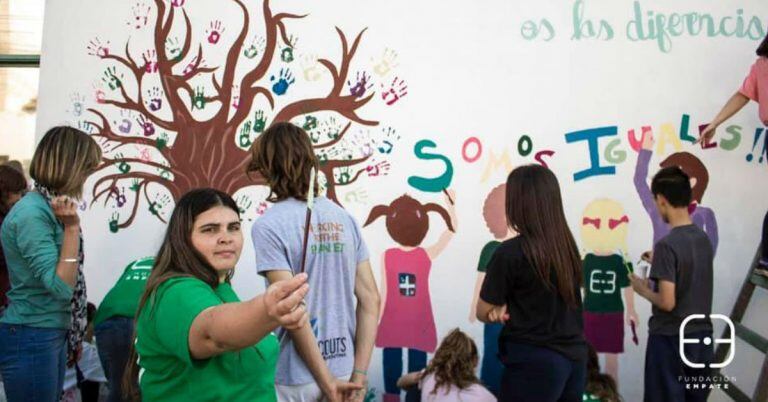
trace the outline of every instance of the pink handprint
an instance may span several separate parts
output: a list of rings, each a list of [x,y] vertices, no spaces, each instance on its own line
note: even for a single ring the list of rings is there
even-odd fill
[[[366,167],[366,172],[369,174],[367,175],[372,177],[382,175],[387,175],[390,169],[390,165],[387,161],[383,161],[376,164],[372,165]]]
[[[153,135],[155,133],[155,129],[154,124],[150,121],[146,120],[144,116],[143,115],[139,115],[137,119],[137,121],[141,127],[142,127],[144,136],[148,137]]]
[[[233,98],[232,107],[236,109],[239,107],[240,103],[240,89],[239,85],[235,85],[232,89]]]
[[[154,73],[158,71],[157,54],[155,50],[148,50],[142,54],[144,62],[144,69],[146,73]]]
[[[109,46],[110,42],[102,43],[99,37],[95,37],[97,38],[92,39],[87,46],[88,54],[94,56],[100,57],[101,58],[105,57],[109,55]]]
[[[140,29],[147,25],[150,9],[148,5],[142,2],[138,2],[133,5],[132,10],[132,17],[127,23],[127,25],[132,26],[136,29]]]
[[[371,77],[365,72],[357,72],[356,77],[356,81],[354,84],[348,80],[347,83],[349,87],[351,95],[355,96],[357,98],[364,96],[367,90],[371,88],[374,84],[370,82]]]
[[[191,76],[190,76],[195,69],[199,66],[203,66],[205,62],[204,59],[199,61],[199,64],[198,62],[198,58],[196,55],[185,68],[183,71],[183,74],[185,78],[191,78]]]
[[[171,4],[175,7],[182,7],[185,3],[186,0],[172,0]]]
[[[217,44],[221,38],[221,34],[226,30],[222,25],[222,23],[219,19],[214,21],[210,22],[210,28],[206,31],[207,39],[210,44]]]
[[[404,80],[395,77],[390,85],[388,89],[382,84],[381,86],[383,91],[382,94],[382,98],[387,105],[392,105],[407,94],[407,86]]]

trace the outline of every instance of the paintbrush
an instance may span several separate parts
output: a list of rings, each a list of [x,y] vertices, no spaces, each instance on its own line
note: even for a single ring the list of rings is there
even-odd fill
[[[301,268],[300,272],[305,273],[306,257],[308,245],[308,239],[310,228],[310,224],[315,195],[314,193],[315,185],[315,177],[316,173],[314,167],[312,167],[310,172],[310,176],[309,187],[307,195],[307,206],[305,222],[303,242],[303,247],[301,259]]]

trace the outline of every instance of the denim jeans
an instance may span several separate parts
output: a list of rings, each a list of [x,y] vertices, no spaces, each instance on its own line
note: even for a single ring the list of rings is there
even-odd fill
[[[125,317],[113,317],[98,324],[94,329],[94,333],[99,356],[103,368],[108,382],[109,392],[108,402],[120,402],[127,399],[122,399],[122,388],[121,384],[124,371],[130,357],[130,351],[134,329],[133,319]]]
[[[2,374],[6,397],[8,402],[55,402],[59,400],[63,386],[66,361],[66,329],[37,328],[13,324],[0,324],[0,370]]]

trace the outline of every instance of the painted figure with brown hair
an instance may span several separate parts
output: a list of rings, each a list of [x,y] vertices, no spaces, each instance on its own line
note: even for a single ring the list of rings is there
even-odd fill
[[[499,340],[499,356],[504,366],[499,394],[499,400],[525,402],[581,402],[585,386],[587,349],[583,334],[582,302],[580,290],[582,283],[582,270],[579,252],[565,217],[559,183],[553,171],[538,165],[526,165],[514,169],[507,178],[505,204],[507,223],[518,235],[501,243],[488,265],[476,311],[477,319],[487,323],[495,322],[504,324]]]
[[[496,398],[480,384],[480,381],[475,374],[479,359],[477,346],[471,337],[456,327],[444,337],[436,351],[433,358],[424,370],[407,374],[399,379],[397,385],[402,388],[406,388],[418,386],[421,392],[421,401],[436,402],[460,402],[464,401],[481,402],[495,402]]]
[[[403,372],[403,347],[408,349],[408,372],[421,371],[426,365],[426,354],[434,351],[437,345],[437,338],[429,290],[429,277],[433,260],[443,252],[452,238],[456,228],[455,207],[451,200],[455,200],[455,195],[450,190],[446,194],[447,209],[435,203],[424,204],[405,194],[388,205],[379,205],[372,208],[364,227],[383,217],[390,237],[399,245],[385,251],[382,256],[381,269],[381,279],[382,309],[375,346],[383,348],[383,358],[385,389],[384,402],[399,401],[400,391],[396,382]],[[435,244],[425,248],[421,245],[429,230],[430,212],[436,213],[445,221],[446,229]]]
[[[669,156],[659,164],[661,168],[676,166],[681,168],[690,178],[693,196],[689,210],[693,223],[700,227],[708,236],[716,253],[719,240],[717,223],[714,211],[701,205],[709,182],[709,174],[707,169],[700,159],[688,152],[677,152]],[[653,228],[653,245],[669,233],[670,227],[657,212],[650,187],[647,182],[648,172],[654,141],[651,132],[643,135],[641,150],[639,151],[633,181],[643,206],[651,220]],[[653,253],[645,252],[643,258],[650,262]]]
[[[514,235],[514,231],[509,228],[505,215],[505,200],[506,184],[502,183],[491,190],[485,200],[482,212],[485,223],[494,238],[485,245],[481,251],[477,268],[477,277],[469,317],[470,322],[476,322],[475,312],[481,287],[486,274],[486,268],[494,253],[500,244]],[[480,378],[485,386],[496,395],[498,394],[503,366],[498,358],[498,339],[503,325],[499,323],[484,323],[483,348]]]
[[[85,281],[83,275],[83,243],[75,199],[80,198],[85,181],[101,162],[101,149],[88,134],[71,127],[54,127],[47,132],[37,145],[30,167],[30,174],[35,183],[35,191],[30,192],[18,201],[4,219],[0,235],[10,278],[11,287],[7,294],[8,306],[0,320],[0,366],[8,401],[56,401],[62,390],[66,363],[74,363],[78,357],[87,322]]]

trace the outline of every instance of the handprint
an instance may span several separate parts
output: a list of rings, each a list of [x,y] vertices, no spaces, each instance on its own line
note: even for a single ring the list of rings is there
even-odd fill
[[[171,174],[170,170],[165,163],[162,164],[166,166],[165,168],[158,168],[159,174],[162,179],[166,180],[170,180],[171,178]]]
[[[253,131],[256,133],[260,133],[264,131],[266,123],[266,120],[264,116],[264,112],[261,110],[257,110],[255,113],[254,118]]]
[[[383,91],[382,94],[382,98],[386,103],[386,104],[391,106],[395,103],[401,98],[407,95],[407,86],[404,80],[395,77],[387,90],[383,84],[381,86]]]
[[[294,59],[293,52],[298,39],[291,35],[289,38],[289,43],[282,49],[281,54],[281,60],[286,63],[291,63]]]
[[[164,132],[156,139],[156,141],[155,145],[158,150],[161,151],[167,146],[169,138],[168,134]]]
[[[363,189],[355,189],[345,194],[344,199],[345,202],[353,202],[361,204],[365,204],[365,201],[368,197],[367,191]]]
[[[132,10],[132,18],[126,24],[136,29],[140,29],[147,25],[150,9],[148,5],[142,2],[138,2],[133,5]]]
[[[122,86],[121,80],[123,76],[121,72],[120,77],[117,76],[116,67],[112,66],[107,68],[103,73],[102,81],[108,85],[111,90],[114,90]]]
[[[247,213],[248,209],[250,209],[253,204],[253,202],[250,197],[251,196],[245,195],[239,195],[235,200],[241,215],[245,215]]]
[[[247,121],[241,129],[239,137],[239,144],[241,148],[247,148],[251,146],[252,142],[250,137],[251,127],[251,122]]]
[[[157,54],[155,50],[146,50],[142,55],[144,62],[144,67],[145,72],[150,74],[158,71]]]
[[[342,185],[349,183],[351,180],[351,176],[350,169],[347,167],[341,169],[339,174],[337,184]]]
[[[72,103],[71,112],[73,116],[78,117],[82,115],[83,111],[83,105],[85,101],[85,97],[79,93],[75,92],[75,93],[70,94],[70,99]]]
[[[141,185],[139,179],[135,178],[134,178],[130,187],[128,188],[131,190],[135,192],[138,192],[140,189]]]
[[[259,205],[256,211],[256,214],[259,216],[263,215],[266,211],[268,209],[268,205],[266,202],[262,201]]]
[[[389,48],[385,48],[380,59],[376,62],[374,62],[374,73],[383,78],[394,68],[398,66],[397,59],[398,55],[395,51]]]
[[[134,115],[132,111],[125,109],[120,110],[121,122],[118,126],[118,130],[123,134],[130,134],[132,127],[132,120]],[[112,122],[115,123],[117,122]]]
[[[121,173],[126,174],[130,172],[131,168],[131,167],[124,159],[123,153],[119,153],[115,155],[115,159],[119,160],[118,164],[118,168]]]
[[[120,207],[124,206],[127,201],[125,194],[124,188],[122,188],[122,192],[115,187],[111,187],[109,197],[114,197],[116,201],[117,205],[117,207],[122,208]]]
[[[95,37],[97,38],[92,39],[87,46],[88,54],[92,56],[96,56],[101,58],[105,57],[109,55],[109,48],[110,42],[102,43],[99,37]]]
[[[279,96],[284,95],[290,86],[295,83],[295,79],[292,75],[291,69],[281,69],[279,76],[276,82],[272,85],[272,90],[275,94]],[[275,76],[270,77],[270,81],[275,81]]]
[[[197,67],[202,66],[204,65],[205,61],[206,60],[202,59],[198,62],[198,58],[196,55],[185,68],[183,71],[183,74],[185,78],[191,78],[192,74]]]
[[[142,128],[143,130],[143,134],[146,138],[155,134],[155,127],[153,123],[145,118],[143,114],[138,116],[137,121]]]
[[[383,135],[384,133],[384,138],[378,146],[377,145],[377,150],[382,154],[390,154],[392,151],[394,142],[400,139],[400,136],[396,134],[396,130],[391,127],[387,127],[382,129]]]
[[[185,3],[186,0],[172,0],[171,4],[172,4],[173,7],[182,7]]]
[[[149,208],[150,214],[151,212],[154,216],[158,216],[163,208],[170,203],[170,198],[166,195],[160,196],[156,194],[154,201],[150,202]]]
[[[310,139],[313,144],[318,144],[320,140],[320,134],[313,131],[309,131],[311,132],[308,132]]]
[[[109,230],[113,233],[117,233],[119,229],[118,223],[119,219],[119,214],[116,210],[112,215],[108,222]]]
[[[383,161],[378,163],[374,165],[367,166],[366,169],[368,176],[373,177],[381,175],[387,175],[390,169],[390,165],[387,161]]]
[[[206,106],[206,101],[203,87],[197,87],[193,98],[192,109],[202,109]]]
[[[366,72],[357,72],[356,76],[356,80],[354,84],[348,80],[347,83],[350,90],[350,94],[358,98],[364,96],[367,90],[371,88],[374,84],[370,82],[370,76],[368,76]]]
[[[309,115],[305,115],[305,121],[302,127],[305,131],[309,131],[313,130],[317,128],[318,122],[317,118],[313,116]]]
[[[246,58],[251,59],[255,58],[259,53],[264,50],[266,43],[265,38],[256,35],[252,40],[249,46],[244,49],[243,53]]]
[[[167,38],[165,44],[165,48],[168,59],[175,62],[179,61],[181,57],[181,51],[182,49],[177,36],[172,38]]]
[[[221,34],[226,30],[222,25],[222,23],[220,20],[216,20],[209,23],[210,28],[206,30],[207,39],[210,44],[217,44],[221,38]]]
[[[163,94],[159,87],[156,86],[146,91],[146,96],[148,100],[147,103],[148,108],[152,111],[159,111],[162,107],[162,100]]]
[[[322,76],[322,69],[317,61],[316,56],[310,55],[304,55],[301,59],[301,67],[303,71],[303,75],[305,80],[310,82],[314,81],[318,81]]]
[[[82,121],[78,121],[77,125],[79,130],[89,133],[91,132],[92,126],[90,122],[81,120]]]
[[[139,155],[140,153],[139,159],[143,161],[144,162],[151,162],[152,158],[149,148],[143,148],[139,150]]]
[[[323,122],[321,130],[330,140],[335,140],[339,138],[341,128],[334,117],[330,117],[328,120]]]

